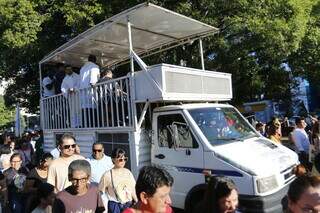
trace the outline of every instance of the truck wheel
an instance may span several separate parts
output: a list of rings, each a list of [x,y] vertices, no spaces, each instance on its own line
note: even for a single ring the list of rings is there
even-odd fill
[[[198,210],[199,204],[203,199],[205,190],[205,185],[200,185],[198,186],[197,186],[190,191],[186,199],[185,206],[185,213],[199,213],[199,208]]]

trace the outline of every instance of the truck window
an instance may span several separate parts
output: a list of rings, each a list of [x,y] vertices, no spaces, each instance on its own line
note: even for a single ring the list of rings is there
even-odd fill
[[[232,108],[218,108],[210,107],[208,108],[192,109],[188,111],[209,142],[214,146],[216,145],[220,145],[250,138],[259,136],[254,131],[253,127],[249,126],[247,122]]]
[[[172,127],[174,125],[176,125],[178,135],[176,143],[177,148],[198,148],[199,146],[192,133],[187,123],[181,114],[170,114],[168,115],[160,115],[158,118],[158,142],[160,147],[166,147],[173,148],[174,146]]]

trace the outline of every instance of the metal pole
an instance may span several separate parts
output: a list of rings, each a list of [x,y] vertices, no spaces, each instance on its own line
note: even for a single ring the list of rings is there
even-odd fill
[[[39,64],[39,79],[40,83],[39,81],[40,85],[40,99],[42,99],[42,94],[43,96],[42,92],[42,88],[43,90],[42,85],[42,77],[41,64]]]
[[[132,43],[131,28],[131,24],[128,16],[128,21],[127,26],[128,24],[128,32],[129,48],[130,58],[131,68],[130,85],[130,95],[132,99],[131,100],[131,105],[133,116],[133,125],[136,131],[136,129],[138,120],[137,119],[137,113],[135,99],[135,93],[134,76],[134,64],[132,51],[133,51]]]
[[[128,19],[127,25],[128,27],[128,34],[129,48],[129,52],[131,68],[131,71],[133,74],[134,70],[134,64],[132,52],[133,51],[132,42],[131,28],[131,24],[129,20],[129,17]]]
[[[47,119],[45,118],[44,117],[44,113],[43,111],[44,109],[42,105],[43,105],[42,96],[43,95],[42,92],[42,78],[41,65],[39,62],[39,77],[40,93],[40,126],[42,127],[40,127],[43,131],[44,127],[44,119]]]
[[[200,37],[199,42],[199,46],[200,52],[201,62],[202,70],[205,70],[204,64],[203,49],[202,40]]]

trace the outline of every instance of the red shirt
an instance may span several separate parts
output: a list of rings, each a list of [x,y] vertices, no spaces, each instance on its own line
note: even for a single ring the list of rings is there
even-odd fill
[[[134,213],[134,209],[132,208],[128,208],[126,209],[121,213]],[[173,211],[171,207],[169,206],[167,206],[166,211],[165,213],[173,213]]]

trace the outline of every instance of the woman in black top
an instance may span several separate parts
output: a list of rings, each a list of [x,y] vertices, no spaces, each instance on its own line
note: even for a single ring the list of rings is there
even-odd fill
[[[47,181],[48,171],[48,169],[53,159],[53,157],[50,153],[47,153],[43,154],[40,160],[38,165],[30,171],[27,177],[27,178],[24,191],[27,192],[36,192],[37,190],[37,186]]]

